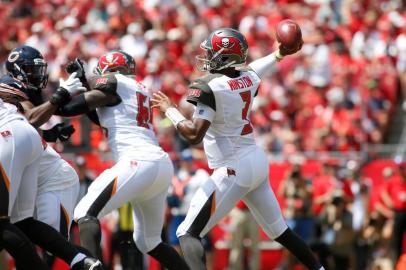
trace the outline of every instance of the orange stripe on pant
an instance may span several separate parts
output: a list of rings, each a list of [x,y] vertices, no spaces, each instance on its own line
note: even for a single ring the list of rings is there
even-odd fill
[[[210,217],[213,215],[216,210],[216,194],[214,190],[213,195],[211,209]]]
[[[7,189],[9,192],[10,186],[10,181],[2,165],[0,163],[0,169],[1,177],[3,181],[4,182]]]

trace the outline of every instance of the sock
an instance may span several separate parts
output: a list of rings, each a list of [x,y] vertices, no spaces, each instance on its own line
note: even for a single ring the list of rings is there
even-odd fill
[[[190,269],[197,270],[206,270],[206,261],[204,248],[199,238],[193,237],[192,235],[186,234],[187,235],[180,236],[179,239],[182,251],[184,255],[184,257]]]
[[[86,255],[82,253],[80,253],[75,256],[70,264],[70,267],[73,268],[73,266],[77,263],[81,261],[85,258],[86,258]]]
[[[317,260],[310,249],[304,241],[295,233],[289,228],[288,228],[278,237],[275,240],[286,248],[304,265],[311,270],[318,270],[323,269],[321,265]]]
[[[78,226],[79,228],[81,245],[100,260],[102,260],[102,253],[100,245],[101,239],[101,230],[99,220],[95,217],[89,216],[85,216],[85,217],[78,219]]]
[[[184,261],[174,248],[165,243],[161,242],[159,245],[149,252],[147,253],[161,263],[161,265],[168,269],[169,270],[189,270],[189,268],[185,261]]]
[[[32,269],[45,270],[49,269],[46,264],[42,261],[38,255],[34,246],[29,240],[26,235],[22,232],[15,226],[8,222],[0,222],[0,240],[1,244],[10,254],[16,261],[16,265],[19,270],[27,270]]]
[[[24,220],[14,224],[23,231],[32,242],[37,245],[56,256],[64,260],[69,265],[73,259],[79,252],[76,247],[71,244],[57,231],[52,227],[44,223],[39,221],[32,218],[28,218]]]

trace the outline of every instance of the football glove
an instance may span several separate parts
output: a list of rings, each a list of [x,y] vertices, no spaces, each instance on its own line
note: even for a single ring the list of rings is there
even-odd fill
[[[43,139],[48,142],[56,142],[58,138],[61,142],[67,141],[75,131],[74,127],[71,125],[66,126],[62,123],[60,123],[55,125],[55,126],[48,130],[43,130]]]
[[[76,59],[68,63],[65,69],[69,74],[73,74],[71,73],[76,72],[76,77],[80,79],[85,78],[85,71],[83,61],[78,58],[76,58]]]
[[[78,77],[76,72],[73,72],[66,81],[61,78],[60,79],[59,81],[60,83],[59,87],[64,89],[68,91],[70,95],[73,95],[79,92],[80,91],[86,91],[86,89],[82,84]]]

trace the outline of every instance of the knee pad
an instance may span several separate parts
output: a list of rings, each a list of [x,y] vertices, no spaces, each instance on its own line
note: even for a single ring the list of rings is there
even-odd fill
[[[147,237],[142,234],[142,232],[140,232],[134,231],[133,237],[134,239],[134,241],[138,249],[144,254],[146,254],[157,246],[158,246],[158,244],[162,242],[161,235],[157,235],[152,237]]]
[[[96,217],[90,216],[84,216],[78,220],[78,224],[79,228],[80,231],[84,230],[99,231],[100,229],[100,222]]]

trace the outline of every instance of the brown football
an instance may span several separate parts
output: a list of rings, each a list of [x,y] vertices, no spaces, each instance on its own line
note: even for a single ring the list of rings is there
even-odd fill
[[[302,39],[302,35],[301,30],[299,26],[295,21],[288,19],[281,21],[278,25],[276,31],[276,37],[279,43],[283,46],[288,49],[292,49],[297,48],[300,44]]]

